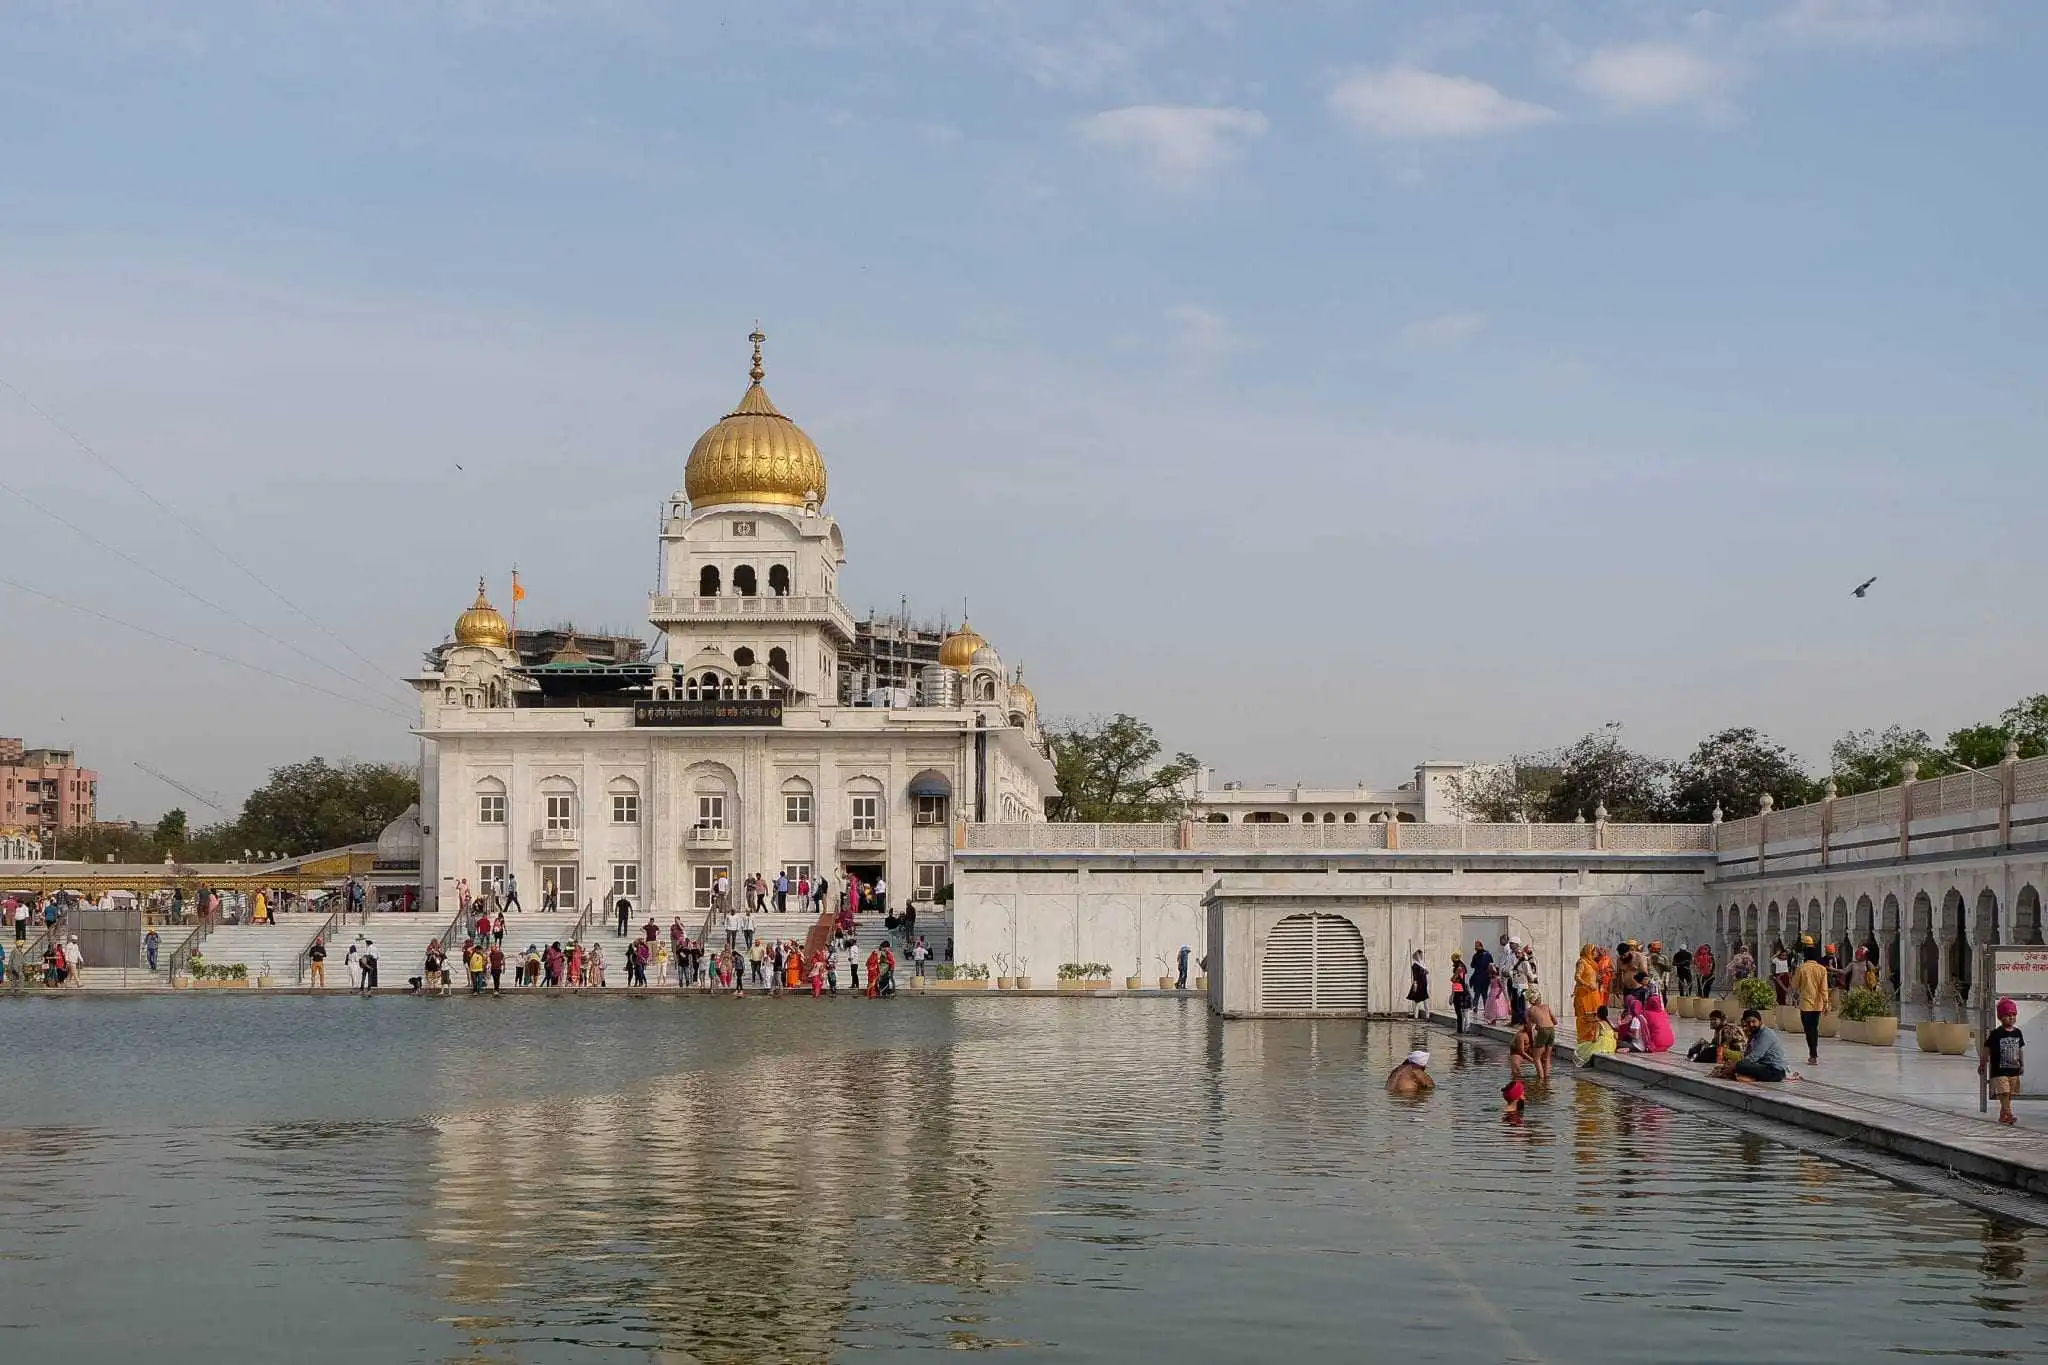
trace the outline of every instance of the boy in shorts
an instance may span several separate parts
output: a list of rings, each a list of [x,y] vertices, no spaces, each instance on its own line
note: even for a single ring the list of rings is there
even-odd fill
[[[2016,1026],[2017,1004],[2009,998],[2002,998],[1995,1007],[1999,1025],[1987,1034],[1980,1048],[1979,1074],[1988,1076],[1989,1094],[1999,1101],[1999,1124],[2016,1125],[2011,1099],[2019,1092],[2023,1066],[2023,1033]]]

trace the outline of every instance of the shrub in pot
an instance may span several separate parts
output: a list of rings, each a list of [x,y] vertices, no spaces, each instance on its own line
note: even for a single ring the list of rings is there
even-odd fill
[[[1783,1032],[1799,1032],[1803,1027],[1799,1010],[1796,1004],[1780,1004],[1775,1006],[1774,1026]]]
[[[1858,987],[1847,992],[1842,999],[1841,1008],[1843,1035],[1872,1046],[1891,1047],[1897,1040],[1898,1019],[1889,1012],[1889,1002],[1881,991],[1868,987]],[[1847,1031],[1853,1026],[1856,1031],[1853,1036]]]
[[[1741,1010],[1757,1010],[1767,1018],[1771,1017],[1770,1012],[1776,1008],[1776,992],[1770,982],[1761,978],[1751,977],[1735,982],[1733,988],[1734,1009],[1730,1017],[1737,1017]]]

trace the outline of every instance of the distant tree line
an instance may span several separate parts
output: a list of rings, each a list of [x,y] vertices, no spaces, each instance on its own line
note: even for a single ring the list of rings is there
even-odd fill
[[[248,796],[237,818],[191,830],[186,810],[173,807],[151,826],[96,825],[61,836],[52,854],[56,858],[141,863],[222,861],[242,858],[245,853],[296,855],[375,839],[382,829],[418,799],[418,775],[414,769],[397,765],[347,761],[336,763],[317,757],[273,769],[265,783]]]
[[[1701,740],[1687,757],[1675,761],[1632,750],[1624,741],[1620,723],[1612,723],[1560,748],[1517,756],[1504,763],[1471,769],[1455,780],[1455,788],[1471,818],[1484,821],[1569,822],[1581,816],[1591,820],[1603,805],[1610,820],[1625,822],[1705,822],[1718,807],[1729,820],[1756,813],[1767,792],[1779,809],[1818,800],[1830,776],[1842,796],[1898,784],[1908,761],[1918,762],[1918,778],[1926,779],[2000,763],[2010,742],[2023,759],[2048,753],[2048,694],[2035,694],[2010,706],[1995,720],[1954,730],[1939,744],[1926,731],[1899,726],[1849,731],[1833,744],[1826,773],[1811,774],[1794,754],[1752,726],[1724,729]]]

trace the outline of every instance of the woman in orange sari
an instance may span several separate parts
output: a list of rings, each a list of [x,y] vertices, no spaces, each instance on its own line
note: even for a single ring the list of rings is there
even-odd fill
[[[1578,1040],[1584,1043],[1597,1037],[1598,1025],[1597,1012],[1604,1002],[1605,992],[1601,982],[1595,945],[1587,944],[1582,946],[1575,972],[1573,1003]]]
[[[785,984],[791,991],[801,988],[804,956],[801,946],[792,941],[786,945],[785,956]]]

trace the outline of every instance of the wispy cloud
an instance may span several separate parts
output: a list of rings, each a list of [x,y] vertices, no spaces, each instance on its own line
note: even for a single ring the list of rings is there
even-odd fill
[[[1545,106],[1509,97],[1494,87],[1476,79],[1405,67],[1355,73],[1332,88],[1327,106],[1338,120],[1360,136],[1381,139],[1461,138],[1511,132],[1556,120],[1559,115]]]
[[[1204,306],[1188,303],[1166,309],[1165,320],[1169,329],[1167,352],[1184,369],[1209,370],[1228,357],[1247,348],[1247,340],[1235,330],[1224,315]]]
[[[1896,47],[1947,44],[1971,39],[1982,30],[1983,20],[1975,5],[1965,0],[1795,0],[1773,20],[1773,26],[1784,33],[1807,41],[1863,47]]]
[[[1673,43],[1645,42],[1607,46],[1593,51],[1578,67],[1573,77],[1577,86],[1615,111],[1634,112],[1686,107],[1724,113],[1737,75],[1730,66],[1701,52]]]
[[[1186,187],[1201,183],[1237,159],[1246,143],[1266,133],[1269,121],[1258,111],[1232,107],[1141,105],[1103,111],[1077,121],[1075,135],[1088,144],[1135,157],[1152,178],[1171,186]]]
[[[1488,321],[1484,314],[1467,312],[1444,314],[1410,324],[1402,332],[1402,340],[1413,349],[1451,349],[1461,346],[1484,331]]]

